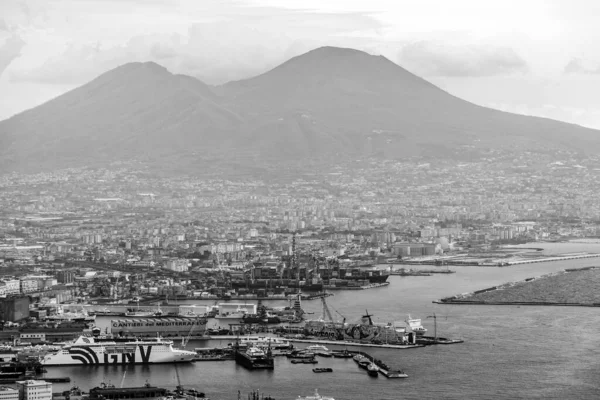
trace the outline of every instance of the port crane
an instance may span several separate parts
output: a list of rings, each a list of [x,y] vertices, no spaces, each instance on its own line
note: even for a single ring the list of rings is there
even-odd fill
[[[326,302],[325,297],[321,297],[322,307],[322,318],[324,321],[326,317],[328,321],[333,322],[334,322],[334,320],[328,306]]]
[[[186,337],[182,337],[182,341],[181,343],[182,347],[185,347],[189,341],[191,337],[192,333],[198,322],[200,318],[200,316],[198,316],[195,324],[193,324]]]
[[[437,341],[437,318],[435,313],[434,312],[432,316],[427,316],[427,318],[433,318],[434,322],[434,341]]]

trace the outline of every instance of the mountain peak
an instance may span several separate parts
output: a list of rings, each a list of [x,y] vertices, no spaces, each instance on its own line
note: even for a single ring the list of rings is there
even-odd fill
[[[165,76],[172,76],[172,74],[163,66],[151,61],[146,62],[132,62],[121,65],[99,76],[99,78],[106,75],[118,75],[141,74],[144,76],[152,76],[156,77]]]

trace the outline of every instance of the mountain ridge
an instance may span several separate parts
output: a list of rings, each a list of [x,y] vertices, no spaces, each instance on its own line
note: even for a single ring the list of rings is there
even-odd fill
[[[477,151],[497,147],[532,149],[565,149],[582,152],[597,151],[600,147],[598,131],[554,120],[508,113],[483,107],[458,98],[382,56],[374,56],[358,50],[325,46],[292,58],[263,74],[217,86],[210,86],[193,77],[171,73],[165,67],[153,62],[128,63],[106,72],[89,82],[39,106],[0,122],[0,171],[52,169],[94,162],[99,164],[138,158],[166,168],[183,164],[192,171],[202,167],[200,159],[209,154],[214,165],[225,167],[234,157],[241,167],[266,162],[276,165],[290,160],[371,157],[395,159],[417,155],[454,158],[467,148]],[[184,163],[180,154],[190,154]]]

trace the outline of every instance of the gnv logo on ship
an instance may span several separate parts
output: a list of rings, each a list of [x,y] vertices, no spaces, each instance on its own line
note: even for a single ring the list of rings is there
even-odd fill
[[[86,347],[77,347],[69,349],[69,353],[72,359],[79,361],[87,365],[100,364],[98,356],[94,351]],[[106,354],[103,355],[103,360],[102,364],[121,364],[136,363],[136,353]],[[141,363],[145,364],[149,363],[152,347],[152,345],[145,346],[141,345],[138,346],[141,357]]]

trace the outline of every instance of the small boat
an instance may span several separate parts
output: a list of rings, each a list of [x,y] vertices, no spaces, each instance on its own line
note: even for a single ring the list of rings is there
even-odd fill
[[[327,357],[331,357],[332,355],[330,350],[326,347],[322,345],[310,345],[312,346],[308,346],[305,350],[309,352],[313,353],[317,355]]]
[[[353,356],[353,360],[358,363],[359,363],[364,360],[366,360],[366,357],[361,354],[357,354]]]
[[[314,395],[310,396],[298,396],[297,400],[336,400],[332,397],[319,395],[318,391],[316,388],[315,391]]]
[[[375,377],[377,377],[379,372],[379,367],[374,364],[375,363],[370,363],[367,367],[367,372],[370,376]]]
[[[333,372],[333,369],[331,368],[313,368],[313,372],[318,373]]]
[[[300,359],[311,359],[315,357],[314,353],[303,350],[295,350],[285,356],[289,357],[287,358]]]
[[[347,351],[348,350],[345,350],[341,351],[334,351],[330,354],[335,358],[353,358],[353,354]]]
[[[316,359],[312,358],[307,358],[305,359],[293,359],[290,361],[294,364],[315,364],[319,362]]]

